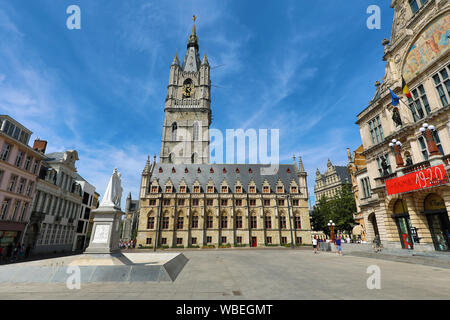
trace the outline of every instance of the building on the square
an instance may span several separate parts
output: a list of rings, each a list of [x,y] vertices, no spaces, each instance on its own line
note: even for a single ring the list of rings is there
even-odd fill
[[[308,195],[305,172],[301,159],[296,163],[274,166],[259,164],[209,164],[209,127],[211,123],[210,68],[206,54],[200,62],[198,40],[194,24],[187,46],[187,52],[181,66],[176,55],[170,68],[169,86],[166,101],[161,148],[160,163],[148,160],[142,173],[140,196],[140,208],[137,244],[145,247],[176,246],[204,246],[211,245],[250,246],[311,244],[311,231],[308,207]]]
[[[0,205],[0,247],[6,247],[20,243],[22,243],[26,232],[27,225],[30,219],[32,203],[35,193],[37,177],[38,176],[43,156],[28,145],[32,132],[15,120],[6,115],[0,115]]]
[[[322,175],[318,168],[316,171],[316,175],[314,191],[316,202],[318,202],[321,198],[325,196],[329,199],[337,195],[344,185],[351,185],[351,178],[346,166],[339,166],[333,165],[329,158],[327,164],[327,169]]]
[[[134,236],[138,230],[139,218],[139,208],[140,200],[132,200],[131,191],[126,199],[125,210],[125,215],[122,222],[122,229],[121,240],[125,241],[134,240]]]
[[[82,197],[81,210],[79,213],[77,224],[76,223],[75,238],[73,244],[73,250],[83,250],[88,246],[87,237],[88,228],[90,216],[91,211],[93,202],[95,195],[95,187],[89,183],[77,173],[75,175],[76,179],[75,180],[81,187]]]
[[[81,211],[83,196],[81,185],[77,181],[79,177],[74,163],[78,160],[78,153],[74,150],[45,154],[46,141],[44,148],[40,148],[44,141],[37,140],[34,145],[44,156],[36,188],[36,195],[33,202],[32,209],[32,215],[27,240],[28,244],[32,247],[32,254],[37,254],[72,251],[74,244],[77,223]]]
[[[450,225],[449,221],[450,205],[450,186],[448,182],[450,142],[450,39],[450,2],[443,0],[416,1],[394,0],[391,6],[394,10],[394,17],[391,38],[383,41],[384,48],[385,74],[382,83],[376,82],[377,90],[369,105],[356,116],[364,149],[362,154],[366,159],[370,190],[367,197],[360,199],[360,207],[364,218],[368,242],[379,236],[385,247],[401,248],[416,250],[450,250]],[[400,103],[396,103],[390,93],[389,88],[400,98]]]
[[[91,213],[89,219],[89,221],[87,229],[87,233],[86,237],[85,246],[88,246],[90,242],[90,238],[92,233],[93,223],[93,217],[92,213]],[[91,207],[91,211],[97,209],[99,206],[99,202],[100,194],[96,192],[94,192],[93,200],[92,203]]]
[[[354,197],[356,205],[356,211],[353,216],[356,224],[352,231],[352,235],[358,239],[366,242],[366,234],[365,229],[364,218],[360,206],[360,199],[365,199],[370,197],[371,193],[370,182],[367,173],[366,163],[365,158],[362,154],[364,150],[363,145],[360,145],[356,150],[351,153],[349,148],[347,148],[348,160],[349,162],[347,166],[348,172],[350,173],[352,185],[352,190]]]

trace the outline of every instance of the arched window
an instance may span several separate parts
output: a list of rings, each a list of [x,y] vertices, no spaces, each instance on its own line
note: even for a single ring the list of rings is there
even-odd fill
[[[199,126],[198,122],[194,122],[193,127],[193,141],[198,141],[199,139]]]
[[[177,141],[177,124],[175,121],[172,125],[172,141]]]

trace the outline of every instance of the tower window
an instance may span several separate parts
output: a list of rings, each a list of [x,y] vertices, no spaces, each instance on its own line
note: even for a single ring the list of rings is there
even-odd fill
[[[194,141],[198,141],[199,139],[199,125],[196,121],[193,125],[193,139]]]
[[[177,124],[175,121],[172,125],[172,141],[177,141]]]

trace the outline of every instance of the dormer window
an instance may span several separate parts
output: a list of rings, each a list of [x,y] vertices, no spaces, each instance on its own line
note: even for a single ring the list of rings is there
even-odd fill
[[[226,186],[222,186],[221,191],[222,189],[222,193],[228,193],[228,187]]]
[[[214,186],[208,186],[207,188],[207,192],[210,193],[214,193]]]
[[[185,173],[188,173],[188,168],[185,168]]]
[[[249,174],[252,174],[252,170],[253,169],[249,168]]]
[[[270,189],[269,186],[263,186],[263,193],[270,193]]]
[[[174,167],[172,169],[172,173],[176,173],[176,171]]]
[[[297,193],[298,192],[297,187],[298,186],[292,186],[291,189],[291,193]]]
[[[283,187],[284,186],[277,186],[277,193],[283,193],[284,192]]]
[[[223,168],[223,173],[226,174],[227,172],[226,168]]]
[[[236,186],[235,188],[235,192],[238,193],[242,193],[242,187],[240,186]]]
[[[158,186],[152,186],[151,188],[151,192],[154,193],[158,193]]]
[[[212,168],[210,168],[210,173],[214,173],[214,169]]]
[[[236,168],[236,173],[239,174],[240,172],[238,168]]]
[[[194,193],[200,193],[200,186],[194,186]]]
[[[162,167],[159,168],[159,173],[162,173],[163,171]]]
[[[172,186],[166,186],[165,188],[165,192],[168,193],[172,193]]]
[[[256,187],[254,186],[250,186],[249,188],[249,192],[252,193],[256,193]]]
[[[186,186],[180,186],[179,191],[181,193],[186,193]]]

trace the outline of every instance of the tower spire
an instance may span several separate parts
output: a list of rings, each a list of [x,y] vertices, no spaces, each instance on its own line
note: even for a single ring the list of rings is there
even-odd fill
[[[199,70],[201,63],[199,53],[199,49],[198,38],[196,34],[196,29],[195,22],[197,18],[194,14],[193,19],[193,23],[192,32],[189,36],[188,40],[187,49],[185,57],[183,61],[182,70],[186,72],[196,72]]]

